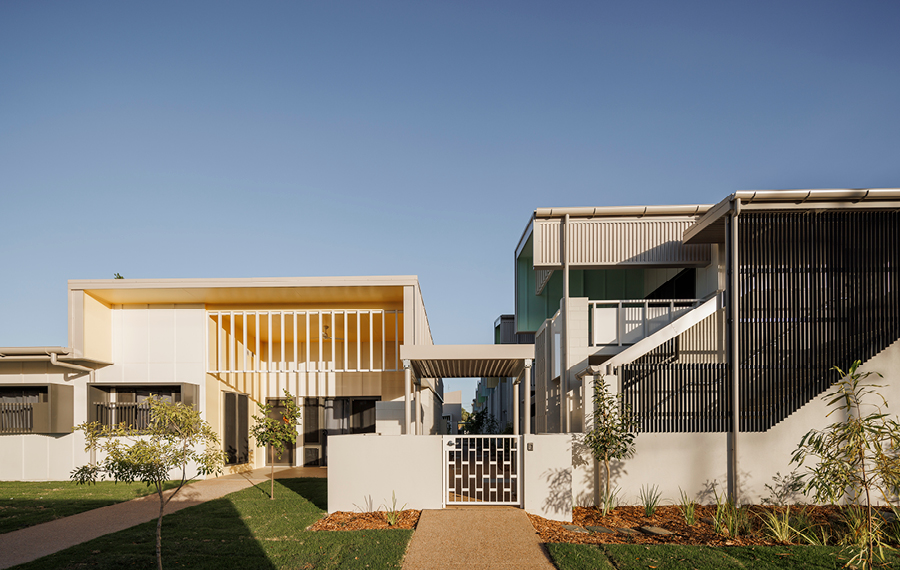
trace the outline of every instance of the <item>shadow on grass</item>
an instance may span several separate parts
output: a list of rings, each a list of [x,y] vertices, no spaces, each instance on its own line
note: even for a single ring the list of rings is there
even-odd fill
[[[241,568],[266,570],[275,568],[262,545],[257,541],[239,509],[226,497],[166,515],[162,525],[162,559],[164,568],[186,567],[204,570],[221,570],[225,568]],[[114,569],[126,567],[156,568],[156,546],[155,541],[156,519],[123,531],[103,536],[15,568],[33,570],[49,568],[75,568]]]
[[[327,479],[321,478],[300,478],[296,479],[288,479],[276,480],[276,500],[279,495],[278,485],[281,484],[285,492],[293,493],[302,497],[323,511],[327,511]]]
[[[333,569],[398,568],[413,531],[399,530],[327,532],[313,532],[305,530],[323,515],[327,502],[327,479],[276,479],[275,501],[255,488],[247,488],[218,499],[165,516],[163,523],[163,564],[165,568],[196,568],[202,570],[300,568]],[[126,567],[155,568],[155,520],[124,531],[102,537],[18,567],[23,570],[35,570],[47,568],[79,568],[116,569]],[[268,490],[269,481],[258,485]]]
[[[0,535],[80,513],[155,494],[153,489],[142,483],[117,483],[106,481],[91,485],[78,485],[70,481],[57,481],[53,482],[0,482]],[[177,487],[177,482],[166,482],[166,489]]]

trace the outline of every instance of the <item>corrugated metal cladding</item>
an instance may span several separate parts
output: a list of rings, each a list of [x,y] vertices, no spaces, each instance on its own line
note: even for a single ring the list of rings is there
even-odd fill
[[[710,262],[710,246],[706,244],[686,245],[681,241],[684,231],[695,222],[695,218],[660,220],[638,220],[580,219],[570,220],[568,227],[567,251],[570,267],[591,267],[608,265],[705,266]],[[534,268],[557,267],[561,265],[559,239],[562,221],[558,219],[536,219],[534,223]]]

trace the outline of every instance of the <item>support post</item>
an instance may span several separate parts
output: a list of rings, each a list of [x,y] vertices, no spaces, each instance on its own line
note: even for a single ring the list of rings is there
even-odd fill
[[[740,284],[738,248],[738,219],[740,212],[740,199],[734,199],[731,215],[726,218],[727,228],[726,232],[727,278],[727,328],[728,340],[727,344],[728,360],[732,392],[731,405],[731,428],[728,433],[728,454],[727,477],[728,495],[735,504],[739,504],[738,457],[738,435],[740,428],[740,403],[739,392],[740,386],[739,369],[739,314]]]
[[[569,214],[566,214],[563,220],[563,225],[560,233],[561,239],[561,253],[563,265],[563,291],[561,316],[563,320],[562,327],[560,385],[560,433],[570,433],[569,392],[569,362],[568,353],[569,331],[569,318],[568,318],[570,291],[569,261],[567,253],[568,245]]]
[[[423,435],[422,416],[422,390],[421,381],[415,385],[415,435]]]
[[[409,360],[403,360],[404,378],[404,419],[403,434],[407,435],[410,434],[410,425],[411,421],[410,414],[410,403],[411,381],[411,369]]]
[[[513,406],[513,435],[520,435],[520,430],[519,424],[520,420],[519,405],[519,400],[521,392],[521,384],[524,371],[521,373],[514,379],[512,388]]]
[[[524,388],[525,392],[524,413],[524,433],[527,435],[531,434],[531,392],[532,370],[532,359],[525,359],[524,364],[524,380],[525,384]]]

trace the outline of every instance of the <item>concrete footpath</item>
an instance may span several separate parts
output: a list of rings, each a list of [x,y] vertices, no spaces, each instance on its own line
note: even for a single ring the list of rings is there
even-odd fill
[[[511,507],[461,507],[439,510],[424,510],[411,540],[402,566],[402,570],[422,570],[438,568],[494,569],[512,568],[527,570],[550,570],[555,568],[524,510]]]
[[[157,518],[159,511],[158,495],[153,495],[88,511],[42,524],[0,535],[0,569],[22,564],[104,535],[120,531]],[[260,483],[269,480],[270,468],[262,468],[254,470],[200,481],[185,486],[169,503],[164,510],[167,515],[187,507],[195,506]],[[327,470],[320,468],[276,468],[275,478],[316,477],[327,477]]]

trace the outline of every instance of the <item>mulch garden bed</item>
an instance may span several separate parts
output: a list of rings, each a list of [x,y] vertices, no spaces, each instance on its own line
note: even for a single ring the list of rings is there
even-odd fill
[[[338,511],[329,515],[310,526],[309,531],[343,531],[360,530],[415,529],[421,514],[421,510],[404,510],[398,512],[398,523],[390,526],[383,511],[367,512],[352,512]]]
[[[687,525],[681,512],[677,506],[659,506],[652,517],[645,517],[643,506],[619,506],[604,517],[595,508],[577,507],[573,510],[573,523],[562,523],[527,514],[543,542],[594,544],[669,544],[721,546],[778,545],[759,530],[763,525],[761,518],[762,511],[773,507],[756,506],[750,507],[750,520],[754,530],[747,536],[730,537],[716,533],[709,521],[715,514],[716,506],[697,506],[695,516],[697,522],[691,526]],[[836,516],[835,508],[806,506],[806,513],[814,523],[826,525]],[[579,533],[563,528],[567,524],[583,527],[596,526],[616,531],[623,528],[638,531],[634,534]],[[673,533],[664,537],[645,534],[637,529],[646,526],[658,527]],[[706,517],[707,523],[700,520]]]

